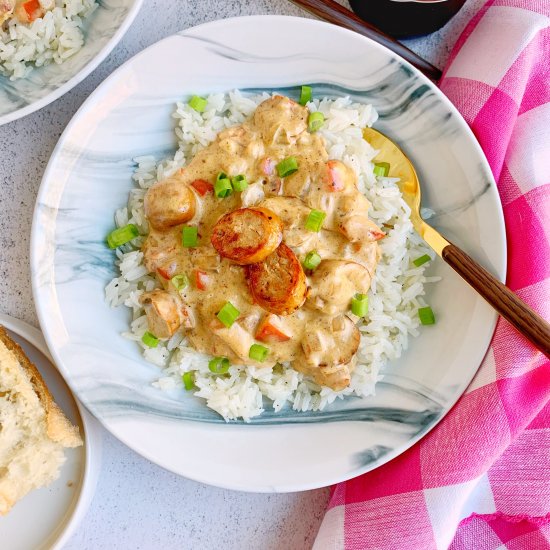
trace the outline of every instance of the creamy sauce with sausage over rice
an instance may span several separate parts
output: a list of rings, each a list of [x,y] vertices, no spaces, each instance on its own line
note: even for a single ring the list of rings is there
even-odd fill
[[[264,411],[264,398],[268,396],[277,412],[288,402],[297,410],[320,409],[337,397],[372,394],[380,367],[406,347],[408,335],[417,335],[417,309],[423,306],[423,283],[432,281],[411,261],[428,251],[415,235],[395,180],[373,176],[371,159],[377,154],[362,138],[362,128],[377,118],[371,108],[344,99],[315,101],[303,106],[282,95],[248,99],[234,93],[227,101],[222,94],[208,97],[210,109],[202,115],[179,103],[177,113],[180,148],[173,161],[158,164],[144,156],[134,177],[140,187],[131,193],[128,208],[116,212],[117,226],[134,223],[141,235],[116,251],[121,275],[107,286],[107,298],[112,305],[125,304],[135,312],[128,337],[141,343],[146,358],[165,369],[165,376],[155,383],[164,390],[183,386],[193,374],[194,392],[226,418],[250,418]],[[242,191],[236,187],[228,196],[217,197],[217,181],[236,177],[247,180]],[[351,313],[353,297],[369,295],[368,313],[364,319]],[[324,109],[326,122],[322,132],[308,129],[308,114]],[[223,372],[210,369],[212,358],[227,358]],[[310,224],[312,213],[322,213],[320,223]],[[222,315],[228,304],[234,316],[228,321]],[[253,354],[250,349],[260,346],[264,354]],[[291,158],[292,170],[280,169]],[[159,344],[144,339],[147,335],[153,335]],[[307,262],[313,253],[317,261]]]
[[[145,264],[149,271],[157,273],[164,289],[142,294],[150,330],[156,337],[169,339],[181,326],[187,331],[189,341],[199,351],[240,363],[271,367],[276,363],[290,361],[292,367],[311,376],[317,383],[339,390],[349,385],[360,338],[359,331],[349,314],[352,299],[356,293],[367,293],[379,256],[377,240],[385,235],[368,217],[369,201],[357,189],[355,172],[340,161],[329,161],[322,137],[307,131],[308,109],[285,97],[275,96],[260,104],[249,121],[221,132],[213,143],[198,153],[188,165],[170,178],[158,182],[148,190],[144,204],[151,231],[143,246]],[[244,175],[254,185],[225,198],[217,198],[212,183],[220,172],[230,176]],[[227,301],[239,310],[239,318],[228,328],[215,316]],[[198,241],[195,247],[182,247],[182,224],[198,227]],[[256,340],[269,345],[269,356],[261,363],[249,358],[249,350]],[[314,231],[306,229],[306,221],[313,208],[327,214],[321,230]],[[298,169],[287,177],[279,177],[275,166],[289,156],[297,159]],[[322,260],[315,270],[304,270],[302,264],[307,253],[315,250]],[[179,292],[170,281],[177,274],[192,274],[191,284]]]

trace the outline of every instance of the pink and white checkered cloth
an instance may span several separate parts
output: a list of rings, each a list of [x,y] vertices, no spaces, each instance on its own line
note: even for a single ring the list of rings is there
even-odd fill
[[[458,403],[436,428],[404,454],[376,470],[335,487],[314,549],[469,550],[550,549],[550,362],[512,329],[506,321],[500,319],[489,351],[477,375]],[[550,0],[489,0],[469,24],[457,42],[440,86],[465,117],[481,144],[497,180],[507,228],[508,250],[507,285],[544,317],[550,320]]]

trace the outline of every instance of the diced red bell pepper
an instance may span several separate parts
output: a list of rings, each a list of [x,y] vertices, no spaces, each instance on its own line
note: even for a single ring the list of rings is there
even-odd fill
[[[255,336],[256,340],[269,343],[284,342],[290,340],[291,336],[285,334],[281,328],[277,327],[274,320],[274,316],[268,315],[262,320],[257,329]]]
[[[26,13],[30,22],[31,22],[38,18],[42,13],[42,9],[40,4],[38,0],[29,0],[21,4]]]
[[[207,181],[202,179],[197,179],[191,183],[191,186],[197,191],[200,196],[204,196],[208,193],[212,193],[213,191],[213,185]]]
[[[165,279],[168,280],[171,278],[166,270],[162,268],[158,268],[157,271],[160,276]]]
[[[169,280],[176,275],[176,271],[178,266],[176,262],[171,262],[161,266],[157,268],[157,272],[160,276],[166,280]]]
[[[370,241],[376,241],[381,239],[385,237],[386,235],[383,231],[374,229],[372,229],[368,231],[368,236]]]
[[[195,281],[195,285],[197,289],[202,290],[206,290],[207,287],[209,282],[209,277],[206,272],[199,270],[195,270],[194,273]]]

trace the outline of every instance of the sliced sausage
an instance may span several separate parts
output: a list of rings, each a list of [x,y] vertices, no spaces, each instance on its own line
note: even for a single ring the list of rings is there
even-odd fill
[[[186,307],[177,297],[163,290],[156,290],[149,292],[145,292],[140,299],[141,304],[144,306],[150,332],[158,338],[163,339],[170,338],[182,325],[187,328],[192,328],[194,325],[194,320],[190,309]]]
[[[221,217],[215,225],[212,232],[211,239],[212,244],[220,255],[241,265],[245,265],[260,262],[270,255],[281,243],[283,232],[283,224],[279,217],[268,208],[254,207],[239,209],[228,213]]]
[[[356,293],[367,293],[371,283],[371,275],[365,267],[355,262],[346,260],[323,260],[310,278],[311,288],[308,298],[308,304],[328,315],[334,315],[348,311],[353,297]]]
[[[275,251],[262,262],[247,266],[246,276],[250,291],[257,304],[267,311],[280,315],[289,315],[302,305],[306,299],[307,291],[306,278],[302,266],[294,253],[289,247],[282,243]]]
[[[196,205],[196,201],[194,193],[186,184],[182,183],[178,178],[172,177],[154,184],[147,192],[145,196],[144,205],[145,214],[149,222],[155,229],[164,231],[174,226],[182,224],[192,219],[195,214]]]

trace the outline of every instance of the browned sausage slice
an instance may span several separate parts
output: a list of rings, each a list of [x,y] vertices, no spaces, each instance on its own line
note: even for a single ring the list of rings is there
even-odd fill
[[[193,192],[186,184],[182,183],[178,178],[172,177],[154,184],[147,192],[145,196],[144,205],[145,214],[149,222],[155,229],[164,231],[174,226],[182,224],[192,219],[195,214],[196,202],[195,196]]]
[[[306,277],[299,261],[293,251],[283,243],[275,251],[262,262],[247,266],[247,279],[250,291],[256,303],[269,312],[281,315],[289,315],[302,305],[306,299],[307,291]]]
[[[271,254],[281,243],[283,231],[283,224],[280,218],[273,212],[267,208],[255,207],[253,208],[242,208],[228,213],[221,217],[215,225],[212,232],[211,239],[212,244],[220,255],[242,265],[246,265],[261,262]]]

